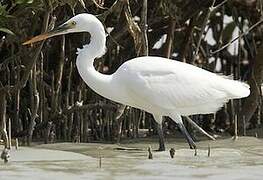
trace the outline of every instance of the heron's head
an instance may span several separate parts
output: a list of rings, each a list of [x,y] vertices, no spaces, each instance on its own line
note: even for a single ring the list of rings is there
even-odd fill
[[[73,17],[61,25],[57,27],[54,28],[54,29],[34,37],[31,39],[23,43],[23,45],[31,44],[51,37],[65,34],[79,32],[86,32],[95,31],[94,27],[98,27],[103,30],[104,29],[103,26],[99,20],[93,15],[85,13],[81,14],[79,14]]]

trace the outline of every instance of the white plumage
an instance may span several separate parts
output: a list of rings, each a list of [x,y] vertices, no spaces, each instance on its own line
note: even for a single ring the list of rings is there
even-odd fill
[[[161,125],[163,116],[168,116],[176,122],[183,133],[186,137],[190,146],[195,148],[195,144],[185,129],[181,117],[186,115],[214,113],[230,99],[247,97],[250,93],[249,87],[246,83],[231,80],[194,66],[192,65],[172,60],[166,58],[149,56],[135,58],[126,62],[112,75],[105,75],[96,71],[93,66],[94,59],[103,55],[105,51],[106,38],[104,28],[100,21],[95,16],[88,14],[79,14],[69,20],[58,28],[51,32],[49,32],[45,38],[59,34],[63,34],[77,32],[83,32],[88,31],[91,35],[91,39],[89,45],[84,45],[82,49],[78,49],[77,66],[79,73],[88,86],[100,95],[117,102],[147,111],[147,112],[152,113],[156,121]],[[44,39],[40,34],[41,38],[36,37],[26,43],[30,43]],[[160,139],[160,150],[164,150],[163,139]]]
[[[124,97],[118,101],[122,101],[131,106],[143,109],[149,112],[155,113],[167,116],[172,112],[181,115],[206,114],[215,112],[226,102],[230,99],[246,97],[250,92],[248,86],[244,83],[223,78],[223,77],[197,67],[188,64],[159,57],[147,56],[149,57],[141,57],[130,60],[124,63],[113,76],[113,81],[115,80],[121,83],[121,86],[127,87],[123,89],[124,93]]]
[[[184,63],[159,57],[148,56],[146,57],[139,57],[126,62],[112,75],[102,75],[105,77],[97,78],[106,80],[101,89],[96,89],[101,86],[96,86],[99,82],[95,82],[94,86],[90,79],[91,79],[92,75],[86,72],[89,63],[85,64],[81,63],[77,66],[82,77],[93,89],[101,95],[117,102],[145,110],[149,112],[169,116],[170,111],[183,115],[204,114],[213,113],[223,106],[224,103],[231,99],[246,97],[250,94],[249,86],[242,82],[231,80],[194,66]]]

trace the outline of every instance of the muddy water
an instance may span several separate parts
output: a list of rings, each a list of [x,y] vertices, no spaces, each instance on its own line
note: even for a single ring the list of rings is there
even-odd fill
[[[28,180],[43,179],[62,179],[66,180],[73,179],[87,179],[91,180],[96,179],[119,179],[117,180],[138,179],[148,180],[157,179],[185,179],[189,180],[204,179],[213,179],[220,180],[224,179],[247,180],[258,180],[263,178],[263,141],[255,138],[244,137],[234,141],[230,139],[218,140],[216,142],[204,141],[198,143],[198,147],[197,156],[194,156],[194,151],[187,148],[185,142],[167,143],[167,149],[174,147],[176,150],[174,159],[171,159],[168,151],[164,152],[153,152],[153,160],[147,159],[147,148],[150,144],[153,149],[157,147],[155,141],[143,141],[124,143],[120,149],[118,145],[102,144],[80,144],[62,143],[47,145],[39,145],[32,148],[22,147],[18,150],[12,150],[10,163],[5,164],[0,161],[0,180],[9,180],[24,179]],[[209,143],[211,147],[211,156],[208,157],[207,147]],[[101,163],[101,168],[99,168],[99,160],[98,156],[102,156]]]

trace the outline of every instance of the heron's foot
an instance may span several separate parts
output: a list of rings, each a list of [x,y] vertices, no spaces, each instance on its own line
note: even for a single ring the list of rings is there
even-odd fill
[[[163,145],[159,145],[159,149],[156,151],[165,151],[165,148],[164,143]]]
[[[194,142],[194,141],[191,143],[188,142],[190,149],[196,149],[197,147],[195,143]]]

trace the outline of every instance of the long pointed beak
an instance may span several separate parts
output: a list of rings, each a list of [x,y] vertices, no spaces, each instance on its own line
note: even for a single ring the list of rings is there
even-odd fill
[[[44,40],[48,38],[63,34],[65,34],[67,31],[68,30],[73,28],[72,25],[65,23],[63,24],[62,25],[57,27],[52,30],[42,34],[38,35],[27,41],[22,44],[24,45],[31,44],[36,42]]]

